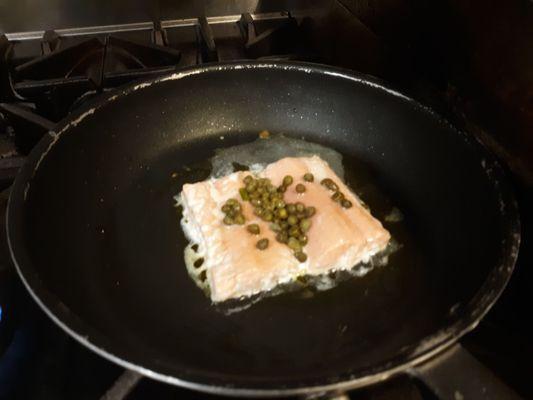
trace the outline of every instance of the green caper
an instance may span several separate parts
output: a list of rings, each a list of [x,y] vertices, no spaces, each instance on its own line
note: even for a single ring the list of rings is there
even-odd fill
[[[263,209],[259,207],[255,207],[253,212],[255,213],[253,214],[259,217],[262,217],[263,213]]]
[[[300,220],[306,218],[306,214],[304,210],[303,212],[298,212],[295,214],[298,219]]]
[[[340,202],[344,199],[344,195],[339,191],[335,191],[331,197],[333,201]]]
[[[235,223],[239,225],[243,225],[245,223],[245,219],[244,215],[239,213],[235,217]]]
[[[232,210],[232,207],[227,204],[225,204],[221,207],[221,211],[227,214],[229,212]]]
[[[270,182],[267,187],[267,191],[271,194],[273,194],[277,193],[277,189],[274,185],[273,186]]]
[[[300,251],[298,251],[294,253],[294,254],[297,260],[301,262],[305,262],[307,260],[307,256],[304,252]]]
[[[288,216],[288,214],[286,208],[280,208],[276,210],[276,212],[277,216],[282,219],[286,219]]]
[[[263,203],[261,199],[251,199],[250,202],[252,205],[252,206],[256,207],[260,207]]]
[[[251,224],[247,226],[247,230],[252,234],[257,235],[260,233],[260,228],[258,224]]]
[[[328,178],[325,179],[321,181],[322,186],[323,185],[330,190],[335,191],[339,190],[338,189],[338,187],[334,182],[334,181]]]
[[[256,247],[260,250],[264,250],[268,247],[269,243],[269,240],[266,238],[262,238],[264,239],[260,239],[256,244]]]
[[[257,189],[257,183],[256,185],[255,181],[253,181],[249,183],[245,186],[247,192],[251,194],[252,193]]]
[[[226,215],[223,220],[223,223],[226,225],[233,225],[234,223],[234,219],[228,215]]]
[[[284,230],[288,229],[289,225],[287,221],[285,220],[284,220],[279,223],[280,227]]]
[[[304,246],[308,243],[308,239],[307,235],[300,235],[298,238],[299,241],[302,246]]]
[[[228,216],[234,218],[237,214],[238,213],[235,209],[231,208],[230,209],[226,214]]]
[[[289,224],[290,225],[294,225],[298,224],[299,220],[298,219],[295,215],[289,215],[287,219],[287,221]]]
[[[275,201],[275,207],[279,209],[284,208],[286,205],[286,203],[281,199]]]
[[[246,186],[247,185],[254,181],[254,179],[251,175],[247,175],[243,180],[243,182]]]
[[[296,252],[299,251],[301,251],[301,246],[298,240],[294,237],[289,237],[287,244],[290,249]]]
[[[289,175],[288,175],[284,177],[282,182],[284,186],[290,186],[293,182],[293,177]]]
[[[204,270],[199,274],[199,278],[201,282],[205,282],[207,278],[207,275],[206,270]]]
[[[294,214],[296,211],[296,206],[294,204],[291,204],[287,205],[287,210],[289,214]]]
[[[276,233],[281,231],[282,230],[280,225],[278,223],[274,222],[275,223],[270,224],[270,228],[273,232],[277,232]]]
[[[271,200],[274,202],[281,200],[283,200],[283,196],[282,194],[277,192],[277,188],[276,191],[276,192],[272,194],[271,195]]]
[[[301,235],[300,228],[299,230],[298,226],[291,226],[288,232],[289,236],[297,238]]]
[[[248,193],[245,188],[240,188],[239,191],[240,196],[243,201],[247,201],[249,200],[249,196]]]
[[[264,204],[264,208],[265,208],[270,211],[272,212],[274,211],[276,207],[275,207],[274,203],[273,203],[269,201]]]
[[[352,206],[352,202],[346,199],[343,199],[341,202],[341,206],[344,208],[351,208]]]
[[[264,187],[260,186],[258,186],[256,190],[256,192],[260,194],[261,196],[264,192],[265,194],[265,190]]]
[[[269,179],[265,178],[260,178],[258,181],[258,185],[262,187],[264,187],[270,182]]]
[[[278,192],[280,193],[284,193],[286,191],[287,187],[283,185],[280,185],[277,189]]]
[[[301,212],[305,211],[305,205],[303,203],[299,202],[297,203],[296,203],[295,207],[297,212]]]
[[[263,211],[262,219],[268,222],[271,222],[273,220],[273,216],[272,212],[268,211]]]
[[[268,194],[270,193],[264,192],[261,197],[264,202],[271,200],[270,199],[270,195]]]
[[[242,210],[242,207],[240,203],[238,203],[234,205],[233,208],[234,211],[239,212]]]
[[[306,189],[305,185],[304,185],[300,183],[296,185],[295,189],[297,193],[301,193],[300,194],[305,192],[306,190]]]
[[[286,244],[287,243],[289,238],[286,232],[280,232],[276,235],[276,239],[278,242]]]
[[[305,218],[301,220],[299,224],[300,228],[303,231],[301,232],[306,232],[310,229],[311,225],[311,220],[307,218]]]
[[[316,212],[316,208],[314,206],[310,206],[305,209],[305,215],[308,217],[312,217]]]
[[[303,179],[308,182],[312,182],[314,181],[314,177],[312,173],[306,173],[305,175],[304,173]]]
[[[251,199],[258,199],[260,198],[260,194],[256,191],[249,193],[250,200]]]
[[[232,207],[235,207],[239,205],[238,201],[236,199],[232,198],[231,198],[226,201],[226,204]]]
[[[326,178],[324,179],[320,182],[322,186],[323,185],[327,187],[331,184],[334,183],[330,178]]]

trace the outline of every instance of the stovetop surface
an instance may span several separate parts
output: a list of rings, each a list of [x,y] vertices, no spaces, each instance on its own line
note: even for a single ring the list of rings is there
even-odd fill
[[[0,38],[0,53],[6,56],[7,64],[0,62],[0,183],[0,224],[4,225],[8,188],[25,157],[43,133],[89,98],[135,80],[170,72],[181,67],[203,63],[239,59],[276,59],[312,61],[362,70],[392,78],[399,73],[388,75],[376,36],[341,7],[329,11],[348,27],[336,32],[329,26],[303,18],[295,18],[291,13],[268,10],[267,14],[218,18],[195,18],[193,9],[190,18],[171,23],[119,28],[112,34],[103,29],[93,29],[91,35],[80,29],[61,33],[48,31],[43,38],[38,35],[17,36],[19,40]],[[98,399],[110,388],[125,371],[81,346],[52,323],[37,306],[23,287],[10,260],[4,230],[0,229],[0,399]],[[530,267],[533,260],[533,187],[511,173],[521,211],[523,240],[515,273],[502,297],[477,328],[462,340],[463,345],[524,397],[533,398],[530,361],[533,357],[533,345],[529,339],[533,333],[533,323],[529,310],[533,297],[533,273]],[[417,382],[404,376],[373,387],[351,392],[351,399],[432,399],[433,395]],[[426,74],[421,80],[397,79],[394,84],[447,116],[450,94],[447,89],[439,94]],[[143,378],[126,399],[215,398]],[[323,44],[331,43],[332,34],[340,45],[333,49]],[[347,33],[356,31],[359,36],[352,37]],[[345,48],[356,49],[347,53]]]

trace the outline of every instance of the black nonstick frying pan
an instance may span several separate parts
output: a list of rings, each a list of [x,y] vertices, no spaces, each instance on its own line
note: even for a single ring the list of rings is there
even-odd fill
[[[76,112],[40,141],[15,181],[9,201],[7,229],[11,254],[25,285],[45,312],[80,343],[126,368],[168,383],[225,395],[270,396],[336,391],[372,384],[399,373],[416,374],[435,386],[437,393],[446,398],[457,392],[499,398],[512,395],[493,381],[477,384],[486,376],[459,346],[452,347],[463,334],[474,328],[502,292],[512,272],[519,245],[519,219],[513,195],[500,167],[480,144],[416,102],[371,79],[349,72],[316,65],[287,63],[234,63],[202,66],[119,90],[103,97]],[[309,298],[292,293],[266,299],[243,311],[227,315],[214,307],[188,276],[183,261],[184,241],[173,200],[183,183],[207,178],[210,158],[218,148],[255,140],[259,131],[267,129],[273,134],[284,134],[329,146],[343,154],[347,181],[382,221],[393,206],[404,214],[403,222],[384,223],[403,247],[391,256],[388,265]],[[459,362],[463,366],[460,379],[449,376]],[[429,359],[447,349],[447,353],[435,361]]]

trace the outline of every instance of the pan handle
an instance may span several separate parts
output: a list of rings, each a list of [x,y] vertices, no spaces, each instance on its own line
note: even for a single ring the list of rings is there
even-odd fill
[[[455,344],[453,347],[428,361],[410,370],[409,374],[420,380],[441,400],[460,400],[464,399],[481,400],[518,400],[522,398],[498,378],[493,372],[488,369],[459,344]]]

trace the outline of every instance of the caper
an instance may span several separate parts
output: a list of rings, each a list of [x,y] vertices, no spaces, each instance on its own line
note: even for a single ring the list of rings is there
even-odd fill
[[[276,212],[277,216],[282,219],[286,219],[288,216],[288,214],[286,208],[278,208]]]
[[[320,182],[322,186],[323,185],[327,187],[332,183],[335,183],[329,178],[326,178],[324,179]]]
[[[273,186],[270,182],[267,187],[267,191],[271,194],[273,194],[277,193],[277,189],[274,185]]]
[[[296,238],[292,237],[291,236],[288,240],[287,244],[289,248],[296,252],[299,251],[301,251],[301,246],[299,242]]]
[[[199,274],[199,278],[201,282],[205,282],[206,278],[207,280],[207,275],[206,270],[204,270]]]
[[[305,205],[303,203],[299,202],[297,204],[296,202],[295,208],[296,206],[296,211],[299,212],[303,212],[305,209]]]
[[[288,229],[289,225],[287,221],[285,220],[284,220],[279,223],[280,227],[284,230]]]
[[[295,189],[297,193],[301,193],[300,194],[305,192],[306,190],[306,189],[305,185],[304,185],[300,183],[296,185]]]
[[[288,219],[287,217],[287,223],[288,221],[289,225],[294,225],[298,224],[299,220],[298,219],[295,215],[289,215]]]
[[[300,235],[298,238],[299,241],[302,246],[304,246],[308,243],[308,239],[307,235]]]
[[[266,208],[268,210],[273,212],[274,211],[276,207],[275,207],[274,203],[273,203],[269,201],[264,204],[264,208]]]
[[[261,195],[256,191],[249,193],[250,200],[251,199],[259,199]]]
[[[322,180],[321,183],[323,185],[330,190],[334,191],[338,190],[338,186],[332,180],[328,178],[326,178]]]
[[[294,204],[291,204],[287,205],[287,210],[289,214],[294,214],[296,211],[296,206]]]
[[[280,225],[278,223],[274,222],[275,223],[270,224],[270,229],[274,232],[280,232],[282,229]]]
[[[308,182],[312,182],[314,181],[314,177],[312,173],[306,173],[305,175],[304,173],[303,179]]]
[[[301,212],[298,212],[295,214],[296,216],[299,220],[303,219],[307,217],[305,211]]]
[[[226,214],[226,215],[231,217],[234,218],[237,214],[238,213],[234,208],[230,208],[230,209]]]
[[[284,208],[286,206],[285,202],[281,199],[275,201],[275,207],[279,209]]]
[[[263,187],[267,186],[270,182],[270,180],[266,178],[260,178],[258,184]]]
[[[239,225],[243,225],[245,222],[245,218],[243,214],[237,214],[235,218],[235,223]]]
[[[227,204],[225,204],[221,207],[221,211],[227,214],[229,212],[232,210],[232,207]]]
[[[259,207],[255,207],[253,212],[255,213],[253,214],[259,217],[262,217],[263,213],[263,209]]]
[[[257,184],[253,181],[249,183],[245,186],[247,192],[250,193],[254,193],[257,188]]]
[[[260,239],[256,244],[256,247],[260,250],[264,250],[268,247],[269,243],[269,240],[266,238],[262,238],[264,239]]]
[[[243,180],[244,184],[247,185],[254,181],[254,179],[251,175],[247,175]]]
[[[301,262],[305,262],[307,260],[307,256],[304,252],[300,251],[298,251],[294,253],[294,254],[297,260]]]
[[[270,195],[268,194],[270,193],[264,192],[261,197],[264,202],[271,200],[270,199]]]
[[[310,206],[305,209],[305,215],[308,217],[312,217],[316,212],[316,208],[314,206]]]
[[[260,228],[258,224],[251,224],[247,226],[247,230],[252,234],[257,235],[260,233]]]
[[[281,243],[287,243],[289,238],[286,232],[279,232],[276,236],[276,240]]]
[[[284,193],[286,191],[287,187],[283,185],[280,185],[277,189],[278,192],[280,193]]]
[[[242,210],[242,207],[240,203],[238,203],[234,205],[233,208],[234,211],[239,212]]]
[[[260,199],[251,199],[250,202],[252,205],[252,206],[256,207],[260,207],[262,204],[262,200]]]
[[[258,186],[256,190],[256,192],[260,194],[261,196],[264,192],[265,194],[265,190],[264,187],[260,186]]]
[[[298,226],[291,226],[288,232],[289,236],[297,238],[301,235],[300,228],[299,230]]]
[[[243,201],[247,201],[249,200],[249,196],[248,193],[245,188],[240,188],[239,191],[240,196]]]
[[[284,186],[290,186],[293,182],[293,177],[289,175],[288,175],[284,177],[282,182]]]
[[[300,228],[303,231],[301,232],[306,232],[310,229],[311,225],[311,220],[307,218],[305,218],[301,220],[299,224]]]
[[[262,217],[265,221],[269,222],[273,220],[273,216],[272,212],[268,211],[264,211]]]
[[[234,219],[228,215],[226,215],[223,220],[223,223],[226,225],[230,225],[234,224]]]
[[[275,193],[271,194],[271,200],[274,202],[281,200],[283,200],[283,196],[280,192],[279,194],[277,191]]]
[[[236,199],[232,198],[231,198],[226,201],[226,204],[232,207],[234,207],[240,204],[238,202]]]
[[[341,206],[344,208],[351,208],[352,206],[352,202],[346,199],[343,199],[341,202]]]
[[[336,191],[331,197],[333,201],[339,202],[343,200],[344,199],[344,195],[339,191]]]

